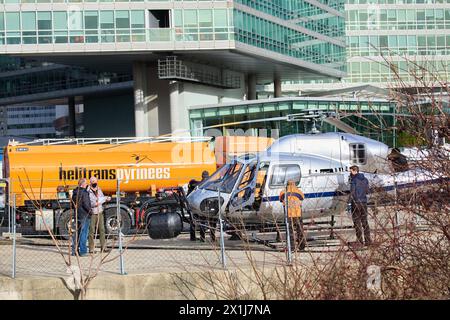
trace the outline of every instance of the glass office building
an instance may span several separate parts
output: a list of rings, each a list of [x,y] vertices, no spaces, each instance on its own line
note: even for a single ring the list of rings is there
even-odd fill
[[[343,88],[369,84],[380,87],[393,87],[400,78],[407,85],[415,85],[415,76],[426,78],[435,77],[445,82],[450,76],[450,0],[345,0],[345,30],[346,38],[347,76],[341,80],[331,79],[321,79],[293,81],[288,81],[283,84],[283,92],[297,95],[299,91],[307,92],[323,90],[325,83],[327,88]],[[268,86],[263,89],[269,93],[274,90]]]
[[[193,105],[233,100],[255,99],[256,84],[285,81],[342,79],[346,74],[345,55],[344,0],[233,0],[211,1],[187,0],[0,0],[0,55],[14,56],[18,55],[52,62],[63,65],[68,64],[116,74],[131,74],[133,79],[134,118],[137,135],[153,135],[190,127],[187,108]],[[156,101],[146,98],[156,95],[162,99]],[[232,74],[236,81],[225,81]],[[178,82],[175,89],[170,81]],[[148,85],[158,83],[153,87]]]
[[[342,1],[298,1],[290,0],[268,1],[150,1],[60,0],[0,0],[0,44],[3,48],[2,53],[35,53],[36,50],[58,53],[58,45],[67,44],[85,45],[72,47],[70,51],[80,51],[90,48],[95,49],[94,44],[136,44],[136,47],[125,46],[110,48],[114,51],[132,51],[146,48],[154,50],[168,50],[173,43],[184,43],[230,41],[226,47],[230,49],[237,48],[236,43],[241,43],[304,61],[315,63],[337,70],[344,70],[345,45],[337,40],[343,36],[344,20],[342,16]],[[152,42],[160,46],[152,47]],[[211,50],[219,47],[211,46]],[[339,77],[340,73],[334,73]]]
[[[450,75],[450,2],[446,0],[346,0],[346,28],[348,47],[347,51],[348,63],[348,75],[345,81],[353,83],[387,83],[394,77],[393,73],[398,72],[401,78],[406,81],[414,81],[414,73],[419,72],[419,66],[423,66],[434,74],[446,80]],[[390,70],[384,61],[383,56],[394,65],[394,70]]]

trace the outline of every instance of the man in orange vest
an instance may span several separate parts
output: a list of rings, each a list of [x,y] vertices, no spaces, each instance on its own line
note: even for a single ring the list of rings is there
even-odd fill
[[[293,180],[289,180],[287,184],[287,202],[288,200],[287,213],[289,219],[290,217],[291,235],[291,239],[296,239],[296,246],[299,250],[303,250],[306,245],[306,241],[303,230],[302,214],[301,209],[302,202],[305,197],[302,191],[298,188]],[[286,208],[285,198],[286,198],[284,189],[280,194],[280,200]]]

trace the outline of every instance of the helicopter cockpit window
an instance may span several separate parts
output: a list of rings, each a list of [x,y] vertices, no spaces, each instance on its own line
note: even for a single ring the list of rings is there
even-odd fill
[[[353,143],[355,144],[350,144],[350,154],[351,160],[354,165],[361,165],[366,164],[366,149],[364,144],[363,144]]]
[[[297,165],[276,165],[274,167],[270,183],[270,187],[286,186],[287,181],[291,180],[295,181],[295,182],[297,186],[300,182],[301,178],[301,174],[300,167]]]
[[[231,193],[234,186],[238,178],[243,165],[242,163],[237,162],[233,163],[227,164],[214,173],[210,180],[200,188],[213,191],[217,191],[218,187],[220,187],[221,191],[227,193]]]
[[[238,191],[235,193],[231,200],[231,206],[236,207],[249,201],[252,196],[254,196],[254,185],[255,179],[257,172],[257,161],[252,163],[248,164],[245,168],[241,179],[236,190]]]

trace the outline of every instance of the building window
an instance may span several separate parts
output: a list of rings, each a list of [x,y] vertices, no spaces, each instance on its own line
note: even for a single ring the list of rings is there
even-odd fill
[[[130,27],[129,12],[130,11],[116,11],[116,28],[128,28]]]
[[[52,43],[51,31],[52,27],[51,12],[38,12],[37,20],[38,30],[38,41],[41,45],[41,43],[45,44]]]
[[[35,44],[37,43],[36,32],[36,13],[34,12],[23,12],[22,15],[22,40],[24,44]]]
[[[85,11],[84,14],[85,24],[85,28],[88,29],[98,29],[98,12],[96,11]]]
[[[7,12],[5,13],[6,27],[6,35],[7,39],[6,40],[7,44],[20,44],[20,17],[19,12]]]
[[[100,16],[101,38],[101,42],[108,43],[110,42],[114,42],[114,11],[104,10],[106,11],[100,11]]]
[[[170,10],[149,10],[149,24],[150,28],[169,28],[171,27],[170,16]]]

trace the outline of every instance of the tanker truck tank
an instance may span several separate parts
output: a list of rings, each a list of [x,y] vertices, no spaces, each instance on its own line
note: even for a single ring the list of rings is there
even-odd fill
[[[97,177],[98,183],[104,194],[114,197],[117,191],[117,181],[120,181],[122,230],[124,234],[134,227],[145,224],[147,220],[139,209],[146,200],[151,199],[159,188],[175,188],[186,185],[191,179],[200,179],[204,170],[213,173],[216,169],[216,162],[214,152],[209,143],[209,138],[194,138],[183,141],[171,141],[167,139],[155,139],[138,142],[129,142],[130,138],[38,140],[30,143],[18,143],[10,142],[4,150],[4,171],[10,194],[15,196],[17,209],[26,220],[18,221],[20,225],[30,224],[37,231],[46,231],[35,214],[41,205],[45,210],[46,218],[52,229],[67,237],[69,221],[73,215],[70,200],[71,190],[75,188],[80,178]],[[105,223],[108,234],[117,232],[116,206],[114,199],[105,206]]]

